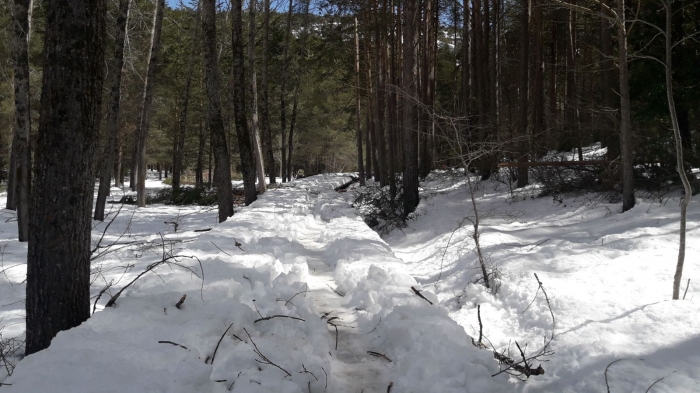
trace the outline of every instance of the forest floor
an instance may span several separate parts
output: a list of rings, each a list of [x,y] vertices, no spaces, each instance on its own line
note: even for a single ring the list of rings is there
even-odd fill
[[[0,369],[0,391],[17,392],[368,392],[606,392],[605,370],[612,361],[607,373],[610,392],[643,392],[656,380],[651,392],[695,392],[700,382],[700,333],[700,246],[700,207],[694,200],[689,207],[688,249],[684,279],[692,278],[685,301],[669,301],[677,251],[678,200],[655,203],[641,199],[633,210],[620,214],[620,205],[604,203],[591,194],[532,199],[536,186],[512,195],[507,186],[494,182],[480,183],[476,196],[482,223],[482,241],[489,268],[499,271],[495,293],[474,282],[479,275],[469,218],[474,218],[463,178],[436,172],[423,184],[421,206],[407,227],[381,237],[367,226],[351,204],[358,187],[340,195],[333,189],[350,180],[347,174],[323,175],[296,181],[290,186],[271,190],[250,206],[237,208],[234,217],[218,225],[216,208],[150,205],[142,209],[114,204],[108,222],[95,224],[92,296],[96,313],[87,322],[56,337],[48,349],[24,359],[9,357],[15,368]],[[23,338],[26,243],[18,243],[14,212],[4,211],[0,227],[0,331],[3,340]],[[517,359],[516,340],[528,356],[541,350],[544,337],[554,337],[547,347],[553,353],[532,363],[545,369],[545,375],[533,376],[524,384],[500,371],[491,351],[472,346],[472,337],[478,337],[477,304],[480,310],[486,344]],[[114,307],[105,307],[109,298],[150,268],[119,296]],[[533,274],[537,273],[550,300],[552,314]],[[154,180],[150,188],[163,186]]]

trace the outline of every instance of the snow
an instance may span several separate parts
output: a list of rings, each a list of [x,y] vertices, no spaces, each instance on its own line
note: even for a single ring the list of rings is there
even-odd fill
[[[617,359],[625,359],[611,366],[608,373],[611,392],[645,391],[656,379],[666,376],[651,390],[657,392],[696,392],[700,383],[700,303],[700,286],[700,246],[692,240],[699,236],[700,209],[695,199],[688,208],[688,241],[682,291],[690,278],[691,282],[685,301],[670,301],[677,256],[679,207],[677,198],[660,203],[638,198],[636,208],[621,214],[621,204],[604,203],[591,194],[563,195],[561,199],[526,197],[528,191],[512,196],[505,184],[494,182],[481,184],[476,194],[481,221],[481,242],[489,265],[500,272],[500,288],[495,296],[481,284],[471,283],[480,276],[472,237],[473,229],[467,216],[474,218],[464,180],[452,178],[443,173],[424,184],[417,216],[405,229],[391,233],[385,240],[420,283],[436,292],[441,305],[471,336],[478,336],[477,304],[481,305],[484,334],[499,351],[508,348],[515,354],[513,341],[529,344],[527,353],[535,352],[542,347],[543,337],[551,334],[552,322],[546,302],[541,292],[529,309],[538,287],[533,272],[539,276],[551,300],[556,322],[552,347],[554,353],[544,365],[545,375],[532,377],[516,390],[539,392],[606,392],[603,373],[608,364]]]
[[[10,378],[0,369],[0,388],[10,392],[377,392],[403,392],[606,392],[604,371],[612,361],[607,374],[611,392],[645,391],[658,378],[652,392],[695,392],[700,381],[700,320],[698,316],[699,245],[691,240],[699,235],[700,210],[695,200],[689,206],[688,244],[684,280],[692,278],[686,301],[669,300],[677,252],[678,206],[673,198],[661,204],[641,199],[633,210],[620,214],[620,205],[604,203],[593,194],[564,195],[559,198],[530,198],[533,188],[512,194],[502,182],[479,183],[476,194],[483,234],[481,240],[489,267],[499,270],[496,293],[480,284],[470,220],[472,210],[463,175],[436,171],[422,186],[422,199],[415,218],[406,227],[381,237],[367,226],[350,203],[359,187],[353,184],[347,193],[334,192],[357,174],[325,174],[297,180],[270,190],[248,207],[238,207],[231,219],[218,225],[216,208],[151,205],[139,209],[126,204],[107,231],[102,246],[117,243],[93,263],[93,302],[107,283],[114,284],[97,302],[95,315],[78,327],[58,334],[49,348],[20,360]],[[3,210],[0,222],[0,334],[23,339],[26,243],[18,243],[14,213]],[[518,383],[500,370],[490,349],[479,349],[471,343],[479,334],[477,304],[483,321],[484,343],[516,358],[515,340],[532,355],[553,332],[549,308],[533,274],[542,281],[556,319],[551,356],[540,360],[546,373]],[[171,256],[178,256],[143,276],[121,294],[114,307],[104,308],[110,297],[154,263]],[[94,223],[93,238],[96,245],[107,223]],[[184,294],[187,298],[180,309],[174,307]],[[111,203],[111,218],[121,205]],[[165,187],[155,180],[147,188]],[[412,286],[428,300],[415,295]]]

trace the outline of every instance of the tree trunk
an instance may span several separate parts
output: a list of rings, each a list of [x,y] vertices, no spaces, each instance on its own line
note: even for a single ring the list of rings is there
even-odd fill
[[[357,145],[358,167],[360,183],[361,186],[365,186],[365,174],[363,162],[363,149],[362,142],[361,119],[361,111],[360,68],[360,49],[359,42],[358,21],[356,17],[354,20],[355,34],[355,91],[356,104],[355,108],[356,112],[356,131]]]
[[[87,320],[90,314],[90,271],[91,219],[94,190],[94,151],[98,140],[103,77],[105,3],[97,0],[48,0],[44,46],[44,62],[35,172],[35,191],[31,196],[31,209],[27,264],[26,309],[26,355],[35,353],[48,347],[58,332],[75,327]]]
[[[242,41],[242,0],[232,0],[232,40],[233,62],[232,66],[234,79],[234,83],[238,88],[233,89],[234,120],[238,140],[241,165],[241,170],[244,184],[245,204],[248,205],[257,199],[257,194],[255,186],[255,166],[251,146],[251,140],[250,133],[247,122],[245,96],[245,76],[244,55]]]
[[[120,0],[119,7],[119,14],[117,18],[117,26],[115,38],[115,46],[114,57],[112,61],[109,65],[108,75],[113,75],[112,84],[110,90],[110,94],[109,111],[107,117],[106,132],[108,138],[106,148],[106,158],[102,164],[98,194],[95,207],[94,220],[104,221],[106,199],[109,194],[112,169],[114,160],[116,139],[119,131],[119,117],[121,93],[121,86],[122,72],[124,61],[124,50],[127,26],[129,15],[129,9],[131,0]]]
[[[617,4],[618,24],[618,58],[620,90],[620,140],[621,152],[623,212],[633,208],[635,204],[634,189],[633,155],[631,128],[631,109],[630,104],[629,81],[628,56],[627,49],[627,36],[625,10],[625,0],[616,0]]]
[[[673,27],[672,29],[673,10],[672,3],[670,0],[665,2],[666,12],[665,57],[666,66],[665,71],[665,79],[668,107],[674,134],[677,165],[677,169],[683,185],[684,191],[684,195],[681,201],[680,206],[679,250],[673,285],[673,300],[679,300],[679,295],[685,257],[686,239],[687,208],[692,197],[692,190],[684,166],[683,152],[684,146],[678,119],[674,100],[673,85],[672,50],[673,46],[672,35]]]
[[[461,106],[461,115],[465,117],[469,114],[470,108],[471,86],[471,50],[470,27],[471,14],[469,5],[469,1],[463,1],[463,20],[462,41],[461,64],[461,92],[460,96]]]
[[[374,72],[376,91],[376,129],[375,127],[376,134],[378,157],[378,172],[380,176],[380,184],[382,187],[387,185],[387,166],[385,134],[385,98],[384,75],[383,62],[384,64],[384,47],[386,43],[383,39],[383,35],[382,31],[384,27],[379,16],[385,14],[385,12],[381,12],[379,6],[379,0],[375,0],[375,16],[374,20],[375,24],[375,44],[374,51],[375,55]]]
[[[28,55],[28,32],[30,28],[30,16],[32,5],[31,0],[15,0],[13,10],[14,27],[13,46],[15,107],[16,111],[13,143],[11,160],[14,161],[12,183],[8,183],[8,202],[10,192],[12,192],[17,213],[18,229],[18,237],[20,242],[26,242],[29,237],[29,202],[31,182],[30,178],[31,162],[30,133],[31,128],[29,64]]]
[[[181,176],[183,168],[184,145],[187,132],[187,120],[189,99],[193,72],[194,62],[197,46],[197,38],[199,31],[200,15],[199,17],[200,7],[198,2],[194,17],[195,21],[192,33],[190,47],[190,56],[188,60],[188,65],[185,86],[180,107],[180,115],[178,125],[178,133],[175,138],[177,143],[173,151],[172,188],[174,193],[180,190]]]
[[[256,19],[256,0],[249,0],[249,37],[248,46],[249,54],[248,58],[249,62],[251,101],[250,111],[251,117],[251,127],[252,145],[258,182],[258,192],[261,194],[266,191],[265,174],[264,162],[260,139],[258,123],[258,105],[257,82],[256,68],[255,61],[256,57],[255,53]]]
[[[149,119],[155,83],[156,68],[158,60],[158,53],[160,49],[160,41],[164,8],[164,0],[156,0],[156,8],[154,12],[154,18],[147,74],[145,83],[138,132],[137,166],[137,203],[138,207],[145,207],[146,201],[145,183],[147,174],[146,159],[146,143],[148,135],[150,123]]]
[[[286,117],[287,105],[286,100],[287,90],[286,85],[287,85],[289,62],[289,52],[292,32],[293,0],[289,0],[289,5],[287,19],[286,23],[285,42],[283,49],[282,62],[282,66],[280,82],[280,112],[281,134],[281,174],[283,183],[290,180],[288,177],[287,162],[287,141],[286,143],[287,127]]]
[[[276,172],[273,149],[272,132],[270,123],[269,92],[268,74],[269,68],[269,34],[270,12],[270,0],[264,0],[263,44],[262,73],[261,78],[262,100],[262,104],[260,108],[261,114],[261,126],[265,143],[266,161],[267,170],[269,174],[270,184],[275,184],[276,180],[275,176]]]
[[[530,39],[529,34],[530,14],[531,0],[523,0],[521,12],[521,27],[520,58],[520,76],[519,99],[519,115],[518,130],[520,139],[519,144],[520,148],[519,155],[520,153],[519,162],[528,162],[530,140],[528,126],[528,111],[529,63]],[[528,186],[528,168],[524,166],[518,168],[517,188]]]
[[[533,27],[534,50],[533,51],[533,67],[532,114],[532,133],[537,139],[542,140],[541,136],[544,131],[545,126],[544,121],[544,69],[542,37],[543,31],[543,13],[544,1],[538,0],[535,3]],[[539,149],[539,151],[546,151],[546,149]]]
[[[199,136],[198,153],[195,172],[195,187],[204,187],[203,169],[204,151],[206,144],[206,138],[203,125],[200,120],[199,129]]]
[[[601,80],[603,115],[603,131],[601,136],[601,140],[603,147],[607,147],[607,155],[609,160],[613,160],[620,156],[620,139],[617,131],[615,128],[616,120],[614,115],[617,111],[616,94],[613,88],[616,84],[617,80],[614,61],[614,52],[612,42],[612,33],[613,27],[611,22],[608,18],[609,14],[606,7],[601,6],[601,12],[605,17],[601,17],[601,70]],[[610,6],[609,0],[601,0],[604,5]]]
[[[417,129],[417,120],[415,104],[418,100],[417,91],[417,80],[418,76],[417,63],[418,34],[416,29],[420,15],[418,0],[405,0],[404,5],[403,18],[403,89],[406,95],[403,124],[404,130],[404,173],[403,177],[404,193],[404,218],[414,211],[419,202],[418,162]]]
[[[294,132],[296,124],[300,89],[301,79],[303,75],[304,56],[304,52],[306,49],[306,43],[308,35],[308,29],[310,0],[304,0],[304,13],[300,44],[298,55],[293,102],[292,115],[288,139],[288,153],[287,162],[288,178],[291,179],[293,167],[292,165],[293,151],[293,144]]]

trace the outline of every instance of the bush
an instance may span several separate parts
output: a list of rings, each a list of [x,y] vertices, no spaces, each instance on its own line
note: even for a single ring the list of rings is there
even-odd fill
[[[213,188],[209,189],[202,187],[184,187],[177,191],[174,191],[170,188],[161,189],[156,195],[147,197],[147,203],[151,204],[156,203],[161,203],[167,205],[195,205],[206,206],[215,205],[218,201],[217,190]]]
[[[406,225],[406,219],[404,219],[403,202],[403,185],[400,179],[397,179],[396,188],[397,188],[395,200],[391,198],[390,189],[388,186],[382,188],[379,184],[372,184],[367,186],[356,194],[353,205],[363,217],[368,226],[380,233],[385,234],[397,228],[404,228]]]

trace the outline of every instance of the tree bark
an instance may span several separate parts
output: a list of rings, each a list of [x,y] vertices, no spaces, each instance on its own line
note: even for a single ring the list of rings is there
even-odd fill
[[[692,197],[692,190],[684,165],[683,152],[684,146],[674,101],[673,84],[672,47],[673,49],[672,33],[673,29],[672,27],[673,11],[672,2],[669,0],[665,2],[666,12],[665,55],[665,77],[667,100],[674,135],[677,164],[677,169],[683,185],[684,193],[680,206],[679,250],[673,285],[673,300],[679,300],[679,295],[685,257],[686,241],[687,208]]]
[[[252,145],[258,182],[258,192],[261,194],[266,191],[264,160],[261,146],[258,123],[258,105],[257,82],[255,59],[256,59],[255,48],[256,24],[256,0],[249,0],[249,37],[248,46],[249,54],[248,58],[249,62],[251,101],[250,109],[251,119],[251,127]]]
[[[248,205],[257,199],[257,194],[255,186],[255,167],[251,145],[251,139],[247,121],[245,97],[245,76],[244,55],[242,41],[242,0],[232,0],[232,28],[233,74],[234,84],[237,88],[233,89],[234,120],[238,140],[241,165],[241,170],[244,184],[245,204]]]
[[[13,46],[15,111],[16,110],[14,133],[12,148],[12,158],[14,162],[12,182],[8,183],[8,208],[15,207],[17,211],[18,233],[18,238],[21,243],[29,239],[29,202],[31,182],[31,158],[30,135],[31,126],[29,65],[28,54],[28,33],[30,29],[30,17],[32,5],[31,0],[14,0],[13,13],[14,25]],[[13,193],[14,201],[10,202],[9,193]]]
[[[620,92],[620,140],[621,152],[623,212],[629,210],[634,207],[635,203],[634,191],[633,152],[632,144],[631,117],[630,97],[629,88],[629,78],[626,22],[625,11],[625,0],[616,0],[617,4],[618,23],[618,57]]]
[[[27,264],[26,311],[26,355],[32,354],[48,347],[58,332],[72,328],[87,320],[90,314],[90,268],[91,218],[94,190],[94,151],[98,140],[101,105],[103,73],[105,7],[102,0],[48,0],[44,44],[44,61],[35,171],[35,191],[31,196],[31,209]]]
[[[355,46],[355,91],[356,131],[358,166],[360,185],[365,187],[365,174],[363,162],[362,129],[361,131],[361,101],[360,78],[360,47],[359,42],[358,21],[356,17],[354,20]]]
[[[156,0],[156,7],[154,13],[154,18],[146,79],[144,88],[138,132],[138,138],[137,161],[136,165],[137,171],[137,207],[145,207],[146,203],[146,198],[145,183],[147,174],[146,159],[146,143],[148,135],[150,123],[149,119],[151,106],[153,99],[153,90],[155,86],[155,78],[159,52],[160,48],[160,41],[164,8],[164,0]]]
[[[190,56],[188,60],[187,72],[185,86],[180,107],[180,115],[178,125],[178,134],[176,134],[176,144],[173,153],[172,188],[174,192],[180,191],[181,175],[183,168],[184,145],[187,132],[187,119],[192,77],[193,73],[194,61],[197,45],[197,38],[199,31],[200,15],[200,6],[198,1],[196,11],[194,17],[195,21],[192,33],[190,47]]]
[[[290,180],[287,176],[288,175],[287,166],[287,141],[286,143],[287,127],[286,115],[287,107],[286,99],[287,93],[287,85],[289,62],[289,52],[292,32],[293,0],[289,0],[288,12],[287,16],[285,36],[285,43],[283,48],[282,63],[280,86],[280,112],[281,134],[281,175],[283,183]]]
[[[216,185],[218,198],[218,216],[219,222],[223,222],[234,214],[229,155],[222,115],[220,98],[216,32],[216,13],[215,6],[216,0],[203,0],[203,9],[202,30],[204,42],[205,83],[208,102],[207,116],[209,121],[210,133],[210,147],[213,151],[215,163],[215,172],[214,181]]]
[[[121,93],[121,86],[122,72],[124,61],[124,50],[127,26],[129,15],[129,9],[131,0],[120,0],[119,7],[119,14],[117,18],[117,26],[115,38],[115,48],[113,60],[109,65],[108,75],[113,75],[112,84],[110,90],[110,94],[109,111],[107,117],[106,132],[108,138],[106,148],[106,158],[102,164],[98,194],[95,207],[94,219],[100,221],[104,221],[106,199],[109,194],[112,170],[114,161],[116,140],[119,129],[119,117]]]
[[[203,187],[204,185],[203,171],[204,159],[204,151],[206,144],[206,137],[203,125],[200,120],[199,129],[198,152],[195,173],[195,187]]]
[[[304,0],[304,15],[303,19],[301,37],[298,55],[295,79],[295,83],[293,103],[291,122],[289,132],[287,146],[288,144],[287,169],[288,173],[287,177],[291,180],[293,167],[292,165],[293,151],[293,144],[294,132],[296,124],[300,89],[301,79],[303,75],[304,56],[304,52],[306,49],[306,43],[308,35],[308,29],[310,0]]]
[[[529,30],[531,6],[530,0],[522,0],[521,19],[520,68],[519,107],[519,115],[518,130],[520,138],[519,144],[520,148],[519,155],[519,162],[525,162],[529,161],[529,151],[530,139],[528,125],[528,111],[529,107],[528,99],[529,77],[529,59],[530,43]],[[528,186],[528,168],[524,166],[518,168],[517,188]]]
[[[418,100],[417,89],[418,34],[416,29],[420,14],[418,0],[405,0],[403,14],[403,88],[406,99],[404,105],[404,117],[403,121],[404,133],[404,172],[403,176],[404,196],[404,218],[414,211],[419,202],[418,162],[417,129],[417,120],[415,104]]]
[[[269,174],[270,184],[276,184],[276,179],[275,177],[276,173],[273,149],[273,140],[270,122],[269,95],[268,73],[269,69],[269,34],[270,12],[270,0],[264,0],[263,44],[262,73],[261,78],[262,104],[260,108],[261,116],[261,126],[265,143],[266,160],[267,162],[266,166]]]
[[[613,88],[617,83],[617,78],[615,70],[614,57],[614,52],[612,42],[612,34],[613,26],[608,17],[607,7],[601,6],[601,13],[605,16],[601,18],[601,70],[601,81],[603,112],[603,123],[604,129],[601,136],[601,140],[603,147],[607,147],[607,155],[610,161],[620,156],[620,139],[617,131],[615,128],[616,121],[613,113],[617,112],[618,106],[616,102],[616,94]],[[610,6],[609,0],[600,0],[606,6]]]
[[[386,43],[383,39],[383,19],[379,16],[385,14],[385,12],[380,11],[379,0],[375,0],[374,4],[375,6],[374,18],[375,26],[375,41],[374,52],[375,58],[374,67],[376,102],[376,129],[375,127],[376,134],[378,157],[378,169],[380,184],[382,187],[388,185],[387,178],[388,171],[387,168],[387,161],[385,131],[385,97],[384,74],[383,63],[384,65],[384,47]]]

